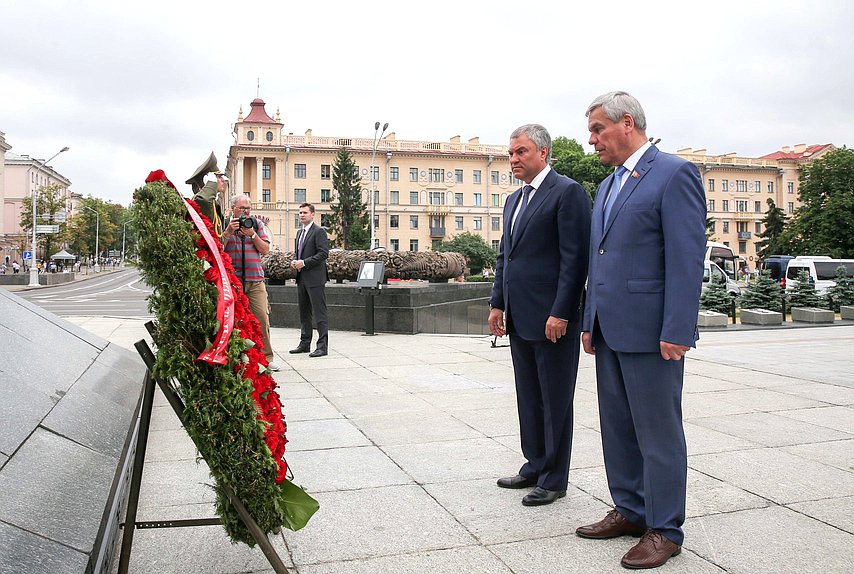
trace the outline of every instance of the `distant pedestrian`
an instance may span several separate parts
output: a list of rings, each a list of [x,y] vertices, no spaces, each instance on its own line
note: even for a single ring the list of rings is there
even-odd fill
[[[20,271],[20,266],[16,259],[12,264],[13,272],[13,274],[18,274]]]

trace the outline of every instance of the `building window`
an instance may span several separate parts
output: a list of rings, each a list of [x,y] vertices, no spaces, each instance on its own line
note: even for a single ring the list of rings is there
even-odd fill
[[[491,216],[491,227],[492,231],[500,231],[500,218],[498,217],[493,216],[492,218]]]
[[[455,216],[455,230],[462,230],[463,228],[463,217],[461,216]]]
[[[729,183],[727,179],[722,179],[721,182],[721,188],[723,192],[725,192],[729,191]]]
[[[759,201],[754,201],[754,212],[757,213],[761,213],[762,211],[761,202]]]
[[[298,213],[294,213],[294,229],[300,229],[302,225],[299,219]]]
[[[294,177],[298,179],[302,179],[306,178],[306,164],[295,163],[294,166]]]
[[[262,179],[270,179],[271,175],[271,167],[269,164],[265,164],[263,165],[262,166]]]
[[[736,211],[741,212],[746,212],[748,203],[746,200],[736,200]]]
[[[379,228],[379,215],[375,215],[374,218],[374,228]]]
[[[716,223],[715,221],[711,221],[708,226],[708,230],[710,234],[714,234],[715,233]]]
[[[390,181],[399,181],[399,168],[397,167],[390,167]]]
[[[262,189],[262,202],[270,202],[271,189]]]
[[[455,193],[454,196],[454,205],[457,206],[463,206],[463,193]]]
[[[480,217],[475,217],[473,218],[474,224],[474,229],[477,230],[482,230],[482,218]]]
[[[399,227],[399,215],[390,215],[390,228],[394,229],[398,229]]]
[[[373,196],[374,204],[378,204],[379,202],[379,197],[380,191],[378,190],[374,190],[373,192]]]
[[[722,232],[725,233],[729,233],[729,221],[723,221],[722,224]]]
[[[744,241],[738,241],[738,251],[741,255],[747,252],[746,243],[748,242]]]
[[[482,206],[482,194],[480,193],[475,193],[473,194],[474,206]]]
[[[492,202],[491,205],[494,207],[499,207],[500,205],[500,195],[498,194],[491,194],[491,198]]]
[[[321,179],[327,179],[325,180],[331,179],[331,165],[329,164],[321,164],[320,169],[321,167],[321,173],[320,175]]]
[[[266,138],[267,142],[272,142],[273,140],[273,134],[271,131],[267,131],[269,132],[266,132]]]
[[[374,182],[379,180],[379,166],[372,166],[371,169],[373,176],[372,178]]]
[[[794,182],[790,182],[792,181],[788,182],[787,183],[787,192],[790,194],[794,193]]]
[[[794,213],[794,203],[792,202],[788,202],[787,205],[787,213],[790,215]]]
[[[399,239],[390,239],[390,247],[392,252],[395,252],[399,251],[399,246],[400,244]]]
[[[757,180],[755,181],[754,182],[754,189],[755,193],[761,193],[761,182]]]
[[[433,192],[429,192],[429,205],[445,205],[445,192],[431,191]]]
[[[472,178],[474,184],[481,184],[481,170],[473,170]]]
[[[498,184],[499,182],[499,172],[497,171],[491,171],[491,183],[494,184]]]
[[[498,252],[500,248],[500,240],[494,240],[496,239],[492,240],[491,241],[491,246],[493,250],[493,251]]]
[[[410,205],[418,205],[418,197],[419,193],[416,191],[410,191],[409,196],[410,196],[410,200],[409,201]]]
[[[707,202],[707,211],[710,212],[714,212],[715,210],[715,200],[713,199],[708,199]]]
[[[774,182],[772,181],[768,181],[767,184],[767,192],[770,193],[774,193]]]
[[[728,212],[729,210],[729,201],[727,200],[722,200],[722,211],[724,212]]]
[[[747,181],[745,180],[736,180],[736,191],[739,192],[747,192]]]
[[[302,203],[306,202],[306,189],[296,188],[294,191],[294,200],[298,203]]]
[[[410,215],[410,229],[415,230],[419,229],[418,228],[418,224],[419,216],[417,215]]]
[[[354,178],[358,178],[361,177],[360,170],[358,165],[354,165],[353,168],[353,176]]]
[[[760,234],[762,231],[762,223],[760,222],[755,222],[755,232],[756,234]]]
[[[247,132],[247,140],[251,142],[252,141],[254,141],[255,136],[254,131],[251,130]]]
[[[429,168],[429,181],[439,183],[444,181],[444,169],[434,168]]]
[[[457,183],[463,183],[463,170],[461,169],[455,169],[455,179]]]
[[[418,241],[417,239],[410,239],[410,245],[409,250],[412,251],[418,251],[419,246]]]
[[[390,204],[398,205],[399,203],[399,191],[394,191],[394,190],[389,192],[389,200]]]
[[[409,168],[410,180],[411,182],[415,182],[418,181],[418,169],[414,167],[410,167],[412,168]]]
[[[321,202],[330,202],[331,200],[331,190],[329,189],[321,189]]]
[[[327,228],[329,227],[331,223],[330,218],[331,218],[331,214],[320,214],[320,223],[321,227]]]
[[[711,178],[710,177],[707,181],[707,186],[708,192],[714,192],[715,190],[715,180]]]

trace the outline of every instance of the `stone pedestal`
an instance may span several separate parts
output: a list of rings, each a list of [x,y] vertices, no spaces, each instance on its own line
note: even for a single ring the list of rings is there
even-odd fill
[[[760,325],[782,325],[783,317],[781,312],[776,312],[764,309],[741,309],[741,324]]]
[[[728,315],[712,311],[702,310],[698,314],[698,327],[715,328],[727,327],[728,323]]]
[[[847,319],[854,320],[854,306],[841,306],[840,309],[841,319]]]
[[[835,315],[833,311],[817,308],[792,308],[792,320],[797,322],[816,323],[833,323],[835,319]]]

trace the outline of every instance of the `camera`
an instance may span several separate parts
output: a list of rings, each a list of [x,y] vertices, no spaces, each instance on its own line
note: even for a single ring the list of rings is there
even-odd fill
[[[240,216],[238,220],[240,228],[247,229],[254,229],[257,231],[258,228],[256,219],[251,216]]]

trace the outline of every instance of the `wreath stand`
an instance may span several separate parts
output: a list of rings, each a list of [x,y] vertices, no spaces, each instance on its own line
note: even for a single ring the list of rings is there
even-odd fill
[[[215,525],[222,525],[220,517],[196,519],[182,519],[136,522],[140,489],[153,405],[153,400],[156,383],[183,424],[184,403],[170,384],[153,376],[155,356],[145,340],[140,340],[134,345],[147,368],[144,380],[143,400],[140,414],[139,431],[134,458],[125,521],[118,525],[124,529],[119,561],[118,574],[127,574],[135,529],[174,528]],[[287,569],[276,552],[268,538],[251,516],[242,502],[228,486],[222,486],[223,490],[242,521],[258,544],[276,574],[289,574]],[[145,326],[153,338],[154,325],[150,320]],[[201,456],[205,459],[205,453],[200,451]]]

